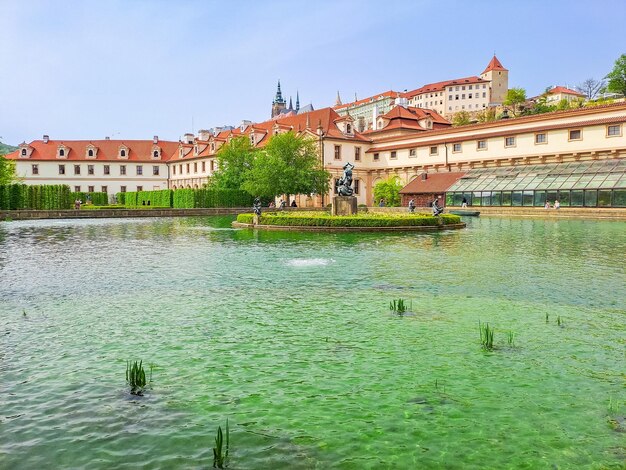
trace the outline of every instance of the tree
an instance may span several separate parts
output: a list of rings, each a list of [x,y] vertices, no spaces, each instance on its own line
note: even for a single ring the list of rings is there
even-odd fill
[[[245,172],[244,181],[241,188],[253,196],[274,197],[284,194],[288,195],[316,193],[320,194],[328,192],[329,188],[330,173],[323,169],[317,149],[316,141],[308,136],[296,135],[292,131],[272,136],[263,150],[257,153],[249,170]]]
[[[15,167],[15,161],[4,158],[4,156],[0,155],[0,185],[9,184],[16,180]]]
[[[234,138],[219,149],[216,156],[217,164],[217,169],[211,178],[208,185],[217,189],[240,189],[244,181],[245,174],[251,167],[258,150],[251,144],[250,139],[244,136],[240,136]]]
[[[588,78],[583,82],[575,87],[578,92],[584,94],[588,100],[593,100],[597,95],[601,91],[605,85],[604,80],[599,81],[592,78]]]
[[[618,93],[626,96],[626,54],[622,54],[616,61],[613,70],[605,77],[608,81],[607,89],[609,92]]]
[[[482,110],[477,113],[476,117],[479,123],[491,122],[496,120],[496,109],[492,107]]]
[[[378,182],[374,187],[374,195],[375,201],[380,201],[380,199],[384,199],[387,206],[395,207],[400,206],[401,202],[399,192],[403,186],[399,179],[393,176],[385,180]]]
[[[471,123],[471,116],[468,112],[463,110],[463,111],[456,112],[452,117],[452,125],[455,126],[459,126],[466,125]]]
[[[511,110],[514,116],[517,116],[517,111],[520,105],[526,101],[526,90],[522,88],[510,88],[507,92],[507,94],[503,104],[511,107]]]

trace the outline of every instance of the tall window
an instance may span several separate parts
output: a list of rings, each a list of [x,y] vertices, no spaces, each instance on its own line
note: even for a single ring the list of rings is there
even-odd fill
[[[153,158],[157,159],[158,157],[159,159],[159,154],[158,150],[154,150],[153,153]]]
[[[108,187],[106,186],[102,186],[101,188],[101,192],[106,193],[108,193]]]
[[[81,190],[81,186],[74,186],[74,192],[80,192]]]
[[[194,162],[194,173],[197,173],[198,169],[198,167],[197,162]]]
[[[94,165],[88,165],[88,174],[90,175],[94,175]]]
[[[104,165],[103,167],[103,171],[104,175],[110,175],[110,166],[108,165]]]
[[[188,162],[186,165],[186,173],[189,174],[190,174],[190,165]]]
[[[88,186],[88,192],[95,192],[95,187],[93,186]]]
[[[334,148],[334,159],[336,160],[340,160],[341,158],[341,146],[339,145],[335,145]]]
[[[143,191],[143,186],[137,186],[136,192],[137,191]]]
[[[153,166],[153,174],[154,176],[158,176],[159,174],[159,166]]]
[[[33,164],[32,167],[32,173],[33,175],[37,175],[39,174],[38,169],[38,164]]]
[[[89,149],[88,151],[88,155],[89,157],[93,157],[94,155],[93,149]]]
[[[125,149],[121,149],[120,152],[120,157],[126,157],[126,151]]]
[[[80,165],[74,165],[74,175],[80,175],[81,171],[80,170]]]
[[[355,195],[359,195],[360,185],[360,179],[354,179],[354,193]]]
[[[65,157],[65,153],[64,149],[59,149],[59,156],[63,157],[64,155]]]
[[[65,175],[65,165],[58,165],[58,171],[59,175]]]
[[[176,175],[176,167],[177,169],[176,165],[173,165],[172,167],[172,171],[173,175]]]
[[[201,163],[201,171],[204,173],[206,170],[206,163],[207,162],[203,161]]]
[[[213,172],[215,168],[215,164],[214,160],[211,160],[210,163],[210,171]]]
[[[361,147],[355,147],[355,153],[354,157],[355,161],[360,161],[361,157]]]
[[[21,156],[27,156],[27,151],[26,149],[22,149],[21,152]]]
[[[120,165],[120,175],[126,175],[126,165]]]
[[[374,153],[373,158],[374,161],[378,161],[379,159],[379,153]]]
[[[125,186],[121,186],[120,188],[120,192],[125,193],[127,191],[127,187]]]
[[[136,173],[138,176],[143,174],[143,169],[142,165],[137,165],[136,169]]]

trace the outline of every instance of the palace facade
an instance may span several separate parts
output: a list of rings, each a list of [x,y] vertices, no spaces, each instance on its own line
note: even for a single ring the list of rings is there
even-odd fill
[[[575,188],[566,188],[567,184],[574,184],[573,177],[560,180],[565,186],[552,183],[549,188],[562,191],[578,189],[589,191],[588,200],[593,201],[593,191],[611,191],[609,205],[621,205],[622,193],[626,194],[626,137],[623,132],[626,121],[626,103],[618,103],[455,127],[434,110],[408,106],[405,101],[398,99],[390,111],[377,117],[375,130],[358,132],[352,114],[342,116],[331,107],[256,123],[243,122],[239,127],[218,132],[200,131],[197,135],[187,134],[181,142],[166,142],[157,140],[133,141],[112,140],[70,141],[44,139],[22,144],[8,157],[16,161],[18,176],[27,184],[68,184],[72,189],[84,191],[104,191],[113,196],[116,192],[173,188],[200,188],[217,169],[216,155],[220,147],[236,136],[246,136],[254,146],[262,148],[274,134],[291,131],[317,140],[321,162],[334,179],[339,178],[347,161],[356,166],[353,171],[355,193],[359,204],[373,205],[373,186],[383,179],[396,178],[404,185],[425,174],[449,172],[474,174],[484,187],[473,187],[472,191],[488,193],[497,187],[485,187],[505,177],[518,176],[523,167],[528,179],[543,175],[555,176],[559,171],[571,168],[578,179]],[[333,193],[322,195],[301,195],[296,198],[300,207],[328,205]],[[500,194],[501,201],[509,201],[509,194]],[[600,186],[593,186],[601,177],[605,177]],[[457,192],[465,191],[460,185]]]

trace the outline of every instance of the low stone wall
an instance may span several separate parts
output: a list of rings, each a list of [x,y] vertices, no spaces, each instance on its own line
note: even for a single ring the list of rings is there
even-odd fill
[[[480,217],[488,217],[490,216],[499,217],[562,218],[595,219],[603,219],[626,220],[626,208],[582,208],[562,207],[559,209],[545,209],[542,207],[502,207],[498,206],[488,207],[470,206],[463,208],[456,206],[446,206],[445,212],[449,212],[454,210],[475,211],[480,211]]]

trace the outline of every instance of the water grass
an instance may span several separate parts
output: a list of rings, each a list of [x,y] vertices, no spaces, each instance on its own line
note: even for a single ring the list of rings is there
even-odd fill
[[[223,469],[226,466],[228,466],[229,446],[229,425],[228,418],[226,422],[225,433],[225,441],[224,438],[224,434],[220,425],[218,427],[215,439],[215,446],[213,449],[213,453],[214,457],[213,462],[213,468]]]
[[[147,384],[145,371],[142,364],[142,361],[134,361],[131,365],[131,361],[127,361],[126,380],[129,385],[131,389],[130,393],[139,396],[143,395],[143,391]]]
[[[482,324],[479,319],[479,328],[481,344],[484,349],[489,351],[493,350],[494,328],[490,327],[488,323]]]
[[[510,346],[514,346],[514,332],[510,330],[507,333],[507,337],[508,345]]]
[[[547,312],[545,315],[545,319],[546,323],[549,323],[549,315]]]
[[[557,325],[560,326],[564,326],[561,319],[560,315],[558,316],[557,317]]]
[[[402,315],[412,309],[412,301],[407,302],[401,298],[400,299],[391,301],[390,304],[390,310],[395,314]]]

